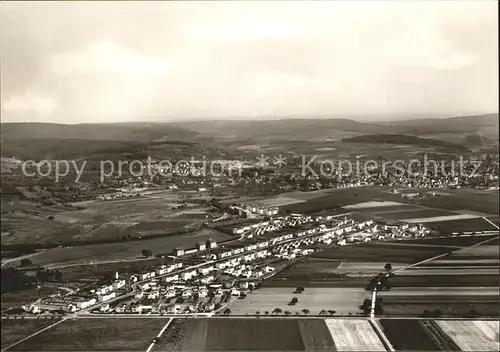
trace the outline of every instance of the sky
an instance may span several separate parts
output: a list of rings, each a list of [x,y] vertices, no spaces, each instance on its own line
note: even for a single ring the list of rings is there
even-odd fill
[[[27,121],[68,123],[142,121],[171,121],[193,119],[312,117],[395,116],[423,117],[429,115],[454,116],[498,111],[498,4],[495,0],[447,1],[305,1],[291,1],[116,2],[3,2],[1,9],[1,115],[3,122],[22,122]]]

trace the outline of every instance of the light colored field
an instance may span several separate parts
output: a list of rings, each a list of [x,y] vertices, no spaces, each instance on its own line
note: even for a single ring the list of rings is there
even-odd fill
[[[438,325],[458,346],[463,351],[500,351],[499,334],[499,321],[435,321]]]
[[[431,262],[433,265],[442,264],[467,264],[472,266],[475,264],[489,264],[496,265],[500,264],[498,259],[464,259],[466,260],[458,259],[439,259]],[[451,255],[454,256],[454,254]]]
[[[435,217],[418,218],[408,219],[402,220],[402,221],[410,223],[417,223],[436,222],[442,222],[456,220],[467,219],[471,219],[478,218],[479,216],[471,214],[458,214],[456,215],[439,216]]]
[[[197,232],[136,241],[125,241],[116,243],[112,243],[91,245],[48,249],[36,254],[30,258],[35,265],[50,265],[51,268],[61,268],[73,264],[94,264],[103,261],[105,262],[114,260],[135,259],[142,258],[142,250],[145,249],[153,251],[153,253],[166,253],[170,252],[176,247],[193,248],[197,242],[205,241],[210,238],[217,241],[226,240],[232,236],[217,231],[204,229]],[[19,261],[13,261],[8,264],[14,266],[19,265]]]
[[[384,270],[384,263],[380,262],[354,262],[344,261],[346,262],[341,262],[339,266],[337,267],[336,271],[343,272],[370,272],[376,273],[380,272]],[[399,263],[391,263],[393,270],[396,270],[401,268],[407,266],[407,264]]]
[[[257,290],[247,295],[246,299],[237,299],[230,307],[233,314],[243,315],[248,314],[255,314],[258,310],[263,316],[266,310],[270,313],[276,308],[280,308],[283,311],[290,311],[293,315],[297,312],[303,315],[302,309],[308,309],[311,314],[317,315],[322,310],[335,310],[337,314],[356,314],[360,312],[359,307],[363,302],[365,298],[369,297],[370,293],[361,288],[308,288],[302,293],[293,293],[295,288],[265,287]],[[299,302],[294,305],[288,306],[293,297],[297,297]]]
[[[498,287],[491,287],[396,287],[389,291],[382,291],[378,294],[382,296],[389,296],[393,297],[400,296],[404,297],[409,296],[423,296],[427,295],[434,296],[494,296],[492,297],[498,296],[500,292]]]
[[[255,202],[255,204],[257,204],[261,206],[270,207],[277,207],[291,204],[300,203],[304,201],[304,200],[281,196],[279,196],[280,197],[266,199]]]
[[[386,351],[386,350],[383,344],[379,339],[376,333],[368,320],[348,320],[326,319],[325,322],[333,338],[337,350],[342,351]]]
[[[489,257],[494,257],[499,258],[500,254],[500,249],[498,245],[481,245],[476,247],[468,248],[464,248],[464,249],[453,252],[452,257],[458,256],[466,256]]]
[[[281,196],[300,200],[308,200],[318,198],[329,194],[327,191],[329,190],[317,190],[315,191],[306,192],[298,191],[288,192],[281,195]]]
[[[404,206],[404,204],[402,203],[390,201],[367,201],[369,202],[364,202],[356,204],[344,206],[343,208],[346,209],[362,209],[380,207],[402,206]]]

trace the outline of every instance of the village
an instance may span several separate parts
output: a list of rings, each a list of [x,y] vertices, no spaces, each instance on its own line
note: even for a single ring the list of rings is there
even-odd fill
[[[256,220],[251,224],[246,223],[233,225],[231,231],[237,239],[228,243],[220,244],[213,240],[197,243],[194,248],[177,248],[171,253],[163,255],[163,264],[133,275],[116,272],[114,280],[102,283],[97,287],[67,294],[44,297],[29,305],[22,307],[27,314],[75,313],[94,314],[214,314],[229,311],[225,307],[236,299],[244,299],[248,293],[259,287],[263,281],[270,278],[298,258],[309,255],[326,246],[341,246],[360,242],[377,241],[402,238],[420,238],[430,233],[429,229],[419,224],[400,224],[396,225],[380,224],[370,220],[357,220],[344,216],[305,216],[297,214]],[[265,211],[248,206],[244,208],[257,216]]]

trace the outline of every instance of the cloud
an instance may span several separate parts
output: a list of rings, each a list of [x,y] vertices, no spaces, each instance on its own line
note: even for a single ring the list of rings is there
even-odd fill
[[[97,121],[108,122],[130,120],[243,117],[265,115],[275,112],[276,116],[315,115],[347,116],[353,114],[442,113],[457,115],[464,111],[488,111],[498,107],[497,3],[490,1],[408,1],[242,2],[69,2],[63,4],[6,2],[2,7],[2,99],[11,109],[2,116],[3,121],[11,119],[15,110],[32,119],[69,122]]]
[[[56,74],[63,75],[124,75],[128,76],[132,75],[147,76],[163,75],[168,72],[169,64],[164,60],[151,57],[144,57],[137,54],[133,51],[114,42],[108,41],[96,41],[81,50],[77,50],[54,55],[49,58],[48,63],[50,70]]]
[[[6,101],[3,105],[2,110],[8,113],[13,113],[15,114],[20,113],[35,114],[39,116],[50,116],[54,112],[57,107],[57,103],[53,99],[41,96],[36,93],[32,92],[27,92],[20,96],[16,96],[12,97]]]

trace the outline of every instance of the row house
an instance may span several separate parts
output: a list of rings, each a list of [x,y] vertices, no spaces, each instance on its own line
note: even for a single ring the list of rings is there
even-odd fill
[[[125,286],[126,282],[126,280],[125,279],[121,279],[119,280],[115,280],[113,284],[113,288],[116,290],[117,289],[119,289]]]
[[[104,302],[114,298],[116,297],[116,292],[110,292],[110,293],[102,295],[98,295],[98,299],[100,302]]]
[[[179,280],[179,275],[177,274],[174,275],[165,277],[165,280],[167,283],[172,282]]]
[[[208,275],[203,277],[200,279],[200,281],[202,284],[207,284],[211,283],[214,279],[214,276],[212,275]]]

